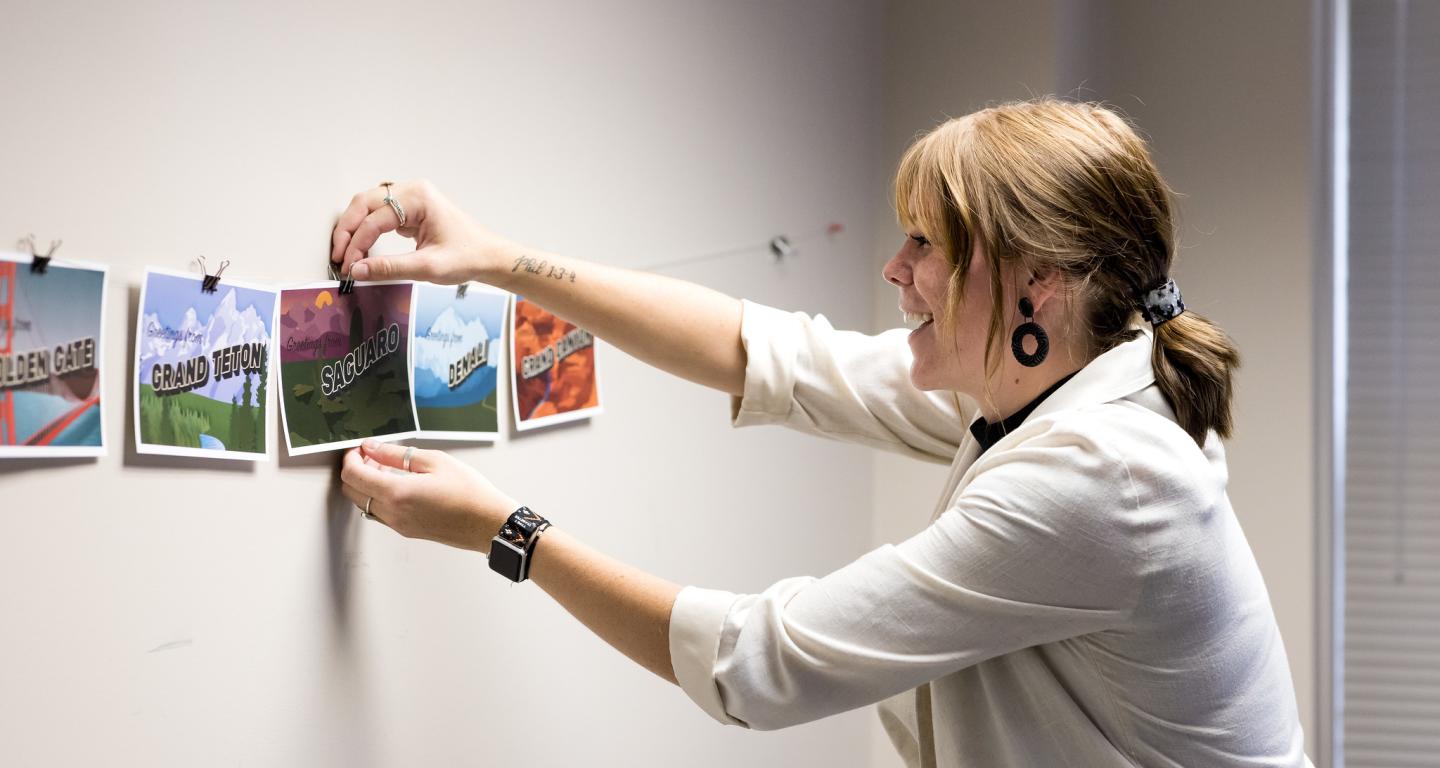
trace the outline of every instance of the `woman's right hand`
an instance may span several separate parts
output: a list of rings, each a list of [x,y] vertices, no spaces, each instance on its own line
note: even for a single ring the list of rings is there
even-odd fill
[[[356,195],[337,223],[332,238],[332,262],[339,264],[339,273],[360,280],[408,280],[452,284],[475,280],[521,295],[651,365],[700,384],[736,395],[743,393],[746,353],[740,339],[741,303],[733,298],[697,285],[651,273],[637,272],[525,248],[485,229],[425,181],[391,184],[391,194],[405,212],[404,226],[386,200],[383,185]],[[366,256],[380,235],[391,230],[416,241],[416,252],[392,256]]]
[[[339,274],[359,280],[418,280],[443,284],[454,284],[481,279],[508,267],[516,247],[514,243],[496,235],[465,214],[426,180],[391,184],[390,193],[406,214],[403,227],[395,210],[385,201],[386,187],[380,186],[356,194],[340,217],[333,231],[331,261],[339,265]],[[416,241],[416,252],[401,255],[368,257],[368,252],[382,234],[391,230]]]

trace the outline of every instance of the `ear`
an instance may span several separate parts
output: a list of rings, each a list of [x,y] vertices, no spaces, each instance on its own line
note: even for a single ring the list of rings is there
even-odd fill
[[[1025,271],[1020,272],[1022,279],[1017,287],[1017,295],[1029,297],[1037,315],[1041,313],[1045,305],[1060,293],[1060,281],[1058,272],[1054,270],[1044,272],[1032,273]]]

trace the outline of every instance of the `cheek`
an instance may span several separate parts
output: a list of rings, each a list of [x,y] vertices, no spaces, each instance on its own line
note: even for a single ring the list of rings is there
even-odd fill
[[[989,339],[991,320],[987,301],[984,307],[976,312],[974,302],[969,303],[970,310],[962,306],[956,315],[953,335],[954,341],[950,348],[955,360],[960,367],[969,370],[974,370],[983,364]]]
[[[982,347],[991,326],[994,304],[988,279],[980,281],[973,277],[967,283],[960,315],[963,326],[959,332],[973,345],[977,340]],[[1004,323],[1003,313],[1000,319]]]
[[[943,257],[932,253],[916,264],[914,274],[916,287],[934,311],[938,312],[943,305],[948,294],[948,286],[950,267]]]

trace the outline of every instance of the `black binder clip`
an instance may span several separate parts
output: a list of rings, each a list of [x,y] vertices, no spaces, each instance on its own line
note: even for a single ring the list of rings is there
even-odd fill
[[[214,275],[208,274],[208,269],[203,255],[197,257],[203,272],[201,290],[206,293],[215,293],[218,287],[223,272],[229,265],[229,260],[223,260]]]
[[[32,256],[30,270],[32,274],[45,274],[55,251],[61,246],[62,240],[53,240],[46,254],[40,255],[36,249],[33,234],[19,240],[21,245],[27,247]]]
[[[787,236],[782,234],[772,238],[769,243],[769,248],[777,263],[781,261],[786,257],[796,254],[795,248]]]
[[[339,281],[338,293],[343,295],[352,294],[355,280],[349,277],[341,277],[337,271],[333,262],[327,262],[330,279]]]
[[[457,285],[455,297],[460,300],[465,297],[468,286],[468,282],[462,282]]]

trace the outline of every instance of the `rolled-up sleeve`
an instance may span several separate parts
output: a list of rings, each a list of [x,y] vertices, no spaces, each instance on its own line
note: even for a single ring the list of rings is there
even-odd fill
[[[912,385],[908,376],[912,358],[904,329],[873,335],[834,330],[825,317],[786,312],[744,300],[741,334],[747,357],[743,396],[731,399],[733,425],[781,424],[801,431],[898,452],[938,463],[952,460],[971,419],[973,407],[950,392],[922,392]]]
[[[732,593],[690,586],[680,591],[672,608],[669,639],[673,670],[680,687],[703,711],[722,723],[739,724],[725,714],[724,706],[714,680],[714,667],[719,654],[720,630],[738,596]]]
[[[1009,651],[1120,626],[1138,603],[1145,560],[1143,525],[1128,525],[1124,511],[1133,495],[1124,461],[1080,435],[1050,433],[1004,452],[1002,459],[976,476],[929,528],[898,545],[884,545],[823,578],[801,577],[782,580],[760,594],[744,595],[692,588],[681,591],[672,613],[670,639],[674,672],[686,694],[717,721],[759,729],[786,727],[869,704]]]

